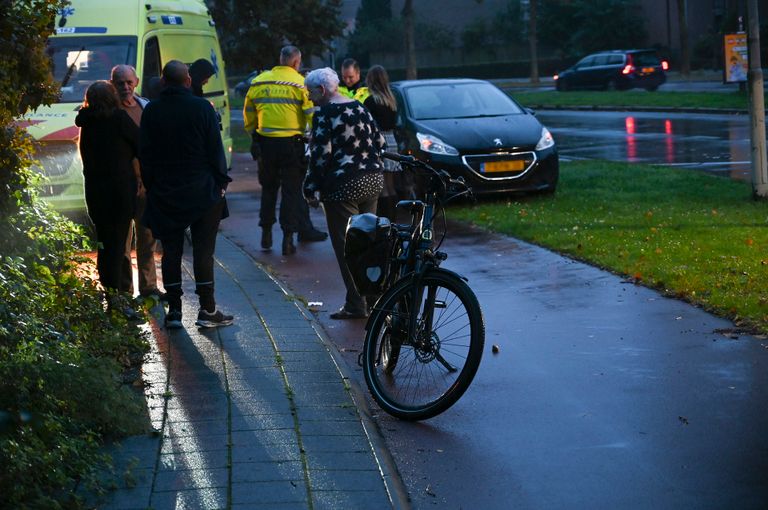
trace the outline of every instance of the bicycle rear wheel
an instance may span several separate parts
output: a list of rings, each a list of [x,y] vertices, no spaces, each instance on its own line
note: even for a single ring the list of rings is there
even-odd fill
[[[405,420],[421,420],[437,416],[455,403],[468,388],[476,373],[481,359],[485,332],[483,317],[477,298],[467,284],[454,273],[439,268],[430,270],[422,277],[418,289],[414,278],[405,278],[399,281],[380,298],[368,324],[364,348],[363,368],[366,382],[374,399],[389,414]]]

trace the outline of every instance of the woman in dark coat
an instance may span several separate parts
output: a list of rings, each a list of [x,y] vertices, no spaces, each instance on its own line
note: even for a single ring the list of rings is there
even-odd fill
[[[138,151],[138,128],[126,112],[119,107],[119,97],[113,85],[107,81],[97,81],[90,85],[86,92],[84,103],[75,120],[75,124],[80,127],[80,138],[79,149],[83,164],[85,195],[88,214],[95,226],[98,243],[97,268],[100,282],[111,298],[118,293],[128,291],[120,277],[125,248],[125,243],[133,216],[137,191],[137,181],[132,162]]]
[[[378,197],[383,187],[382,164],[379,153],[385,148],[385,142],[369,113],[358,101],[347,98],[338,92],[339,78],[331,68],[325,68],[310,72],[307,76],[305,82],[310,98],[319,109],[314,114],[310,145],[310,160],[308,172],[304,184],[304,194],[308,201],[317,201],[317,194],[323,203],[332,244],[346,289],[346,299],[341,309],[329,315],[333,319],[359,319],[367,316],[367,304],[357,290],[344,257],[345,233],[348,220],[352,215],[375,212]]]
[[[368,71],[366,77],[366,84],[369,94],[363,103],[370,113],[386,141],[387,149],[393,152],[397,152],[397,144],[394,133],[397,117],[397,103],[390,89],[388,75],[385,69],[379,65],[373,65]],[[401,200],[412,198],[412,191],[408,176],[403,171],[399,163],[389,160],[384,160],[384,186],[377,205],[377,215],[386,217],[395,222],[397,213],[396,204]]]

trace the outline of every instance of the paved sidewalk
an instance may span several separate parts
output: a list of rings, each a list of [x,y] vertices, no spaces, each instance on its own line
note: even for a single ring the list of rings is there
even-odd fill
[[[132,437],[114,450],[116,466],[133,468],[102,509],[194,509],[265,508],[276,509],[407,508],[404,492],[378,432],[358,409],[366,403],[335,360],[335,354],[309,312],[244,252],[221,235],[217,242],[216,293],[220,308],[236,317],[234,326],[204,330],[193,325],[198,311],[189,258],[185,258],[184,329],[167,331],[162,326],[162,313],[157,306],[151,326],[152,352],[144,368],[150,416],[157,437]]]

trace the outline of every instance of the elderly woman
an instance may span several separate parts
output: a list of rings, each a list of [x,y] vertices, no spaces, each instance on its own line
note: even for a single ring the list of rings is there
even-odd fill
[[[379,154],[385,147],[385,141],[367,110],[357,101],[341,95],[338,91],[339,80],[335,71],[327,67],[310,72],[306,77],[305,83],[311,100],[319,108],[314,114],[310,146],[310,160],[308,172],[304,184],[304,195],[310,203],[320,200],[323,204],[331,240],[346,289],[346,299],[344,305],[336,312],[331,314],[331,319],[355,319],[367,317],[367,307],[364,299],[357,290],[344,258],[345,229],[351,215],[376,212],[377,199],[383,188],[383,166]]]

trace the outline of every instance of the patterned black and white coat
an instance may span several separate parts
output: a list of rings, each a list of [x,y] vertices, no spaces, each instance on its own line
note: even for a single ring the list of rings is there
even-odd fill
[[[386,143],[367,109],[357,101],[342,103],[329,103],[319,108],[314,114],[311,139],[309,144],[310,150],[309,168],[304,183],[304,195],[311,198],[318,190],[322,201],[340,201],[363,198],[376,195],[381,192],[383,165],[379,154],[386,149]]]

